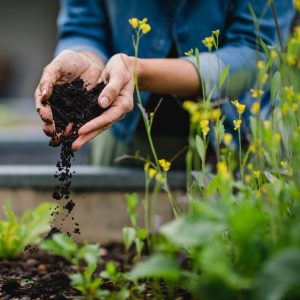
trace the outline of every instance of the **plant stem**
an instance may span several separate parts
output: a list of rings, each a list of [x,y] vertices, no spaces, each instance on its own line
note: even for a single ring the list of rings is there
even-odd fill
[[[271,0],[271,2],[272,12],[274,17],[276,28],[276,30],[280,46],[282,52],[284,52],[284,48],[282,39],[280,30],[278,20],[276,9],[274,2],[274,0]]]

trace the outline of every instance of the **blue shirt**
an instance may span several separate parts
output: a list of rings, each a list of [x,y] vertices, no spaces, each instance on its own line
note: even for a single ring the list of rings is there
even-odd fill
[[[61,0],[61,9],[58,21],[59,39],[56,54],[65,49],[81,50],[88,49],[96,52],[106,61],[113,55],[120,52],[133,55],[132,37],[133,31],[127,20],[135,16],[140,19],[147,17],[152,29],[140,42],[139,56],[143,58],[166,58],[173,44],[176,46],[179,57],[184,57],[184,53],[192,48],[198,47],[201,54],[200,59],[201,70],[200,75],[206,83],[207,91],[218,82],[218,64],[216,52],[208,53],[202,42],[205,37],[210,36],[212,31],[218,29],[220,30],[220,48],[219,52],[221,71],[226,65],[230,65],[230,71],[228,79],[229,87],[226,91],[226,97],[239,99],[240,102],[246,104],[246,111],[243,116],[244,120],[242,129],[245,135],[249,124],[250,109],[254,101],[248,91],[255,86],[256,72],[256,39],[255,28],[248,4],[251,4],[257,16],[264,15],[257,20],[260,27],[260,34],[266,45],[278,46],[278,41],[275,24],[271,7],[266,8],[268,0],[142,0]],[[139,110],[136,105],[134,110],[127,114],[126,118],[113,125],[114,134],[125,142],[130,143],[140,118]],[[287,39],[291,23],[295,12],[292,0],[274,0],[277,10],[279,25],[284,43]],[[225,127],[228,131],[232,129],[232,122],[236,117],[236,111],[229,102],[221,107],[226,118]],[[267,92],[262,100],[261,109],[263,117],[269,113],[270,101]],[[146,103],[149,97],[148,93],[142,92],[143,103]],[[195,57],[189,57],[190,61],[195,64]],[[216,93],[213,100],[217,97]]]

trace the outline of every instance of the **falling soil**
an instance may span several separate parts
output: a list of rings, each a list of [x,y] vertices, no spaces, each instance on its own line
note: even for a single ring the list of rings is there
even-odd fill
[[[55,136],[49,144],[61,144],[60,158],[56,165],[57,169],[55,176],[59,182],[55,187],[52,198],[59,201],[61,200],[66,202],[63,206],[63,213],[65,215],[61,220],[62,223],[70,214],[74,208],[75,204],[71,197],[71,183],[74,172],[71,171],[72,162],[74,161],[74,154],[71,147],[73,142],[78,138],[78,129],[91,120],[99,116],[104,110],[99,107],[97,99],[99,95],[105,86],[105,83],[98,83],[92,90],[87,90],[83,80],[78,78],[72,82],[54,86],[52,95],[49,100],[45,104],[50,104],[55,125]],[[79,224],[75,223],[73,233],[80,234]],[[58,205],[52,214],[57,216],[60,214]]]

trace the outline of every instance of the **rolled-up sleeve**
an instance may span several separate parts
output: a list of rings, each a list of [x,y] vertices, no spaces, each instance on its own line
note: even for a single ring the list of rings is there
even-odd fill
[[[206,94],[209,93],[212,87],[217,86],[219,70],[221,74],[227,64],[230,66],[230,71],[221,96],[236,97],[247,93],[251,87],[255,86],[256,76],[256,63],[257,57],[263,58],[264,55],[260,45],[257,52],[257,34],[249,7],[251,5],[257,17],[257,23],[259,27],[259,35],[264,41],[266,45],[278,47],[279,43],[274,19],[271,6],[266,3],[269,1],[255,0],[248,1],[242,0],[233,0],[232,21],[221,37],[222,45],[219,50],[219,65],[218,62],[218,57],[216,52],[200,54],[200,75],[205,83]],[[284,43],[286,42],[293,17],[295,12],[292,0],[274,0],[278,18],[278,22],[282,38]],[[192,56],[185,58],[197,66],[196,57]],[[217,93],[213,96],[216,97]]]
[[[58,44],[56,50],[56,55],[65,49],[80,50],[90,50],[95,52],[106,62],[110,55],[110,51],[111,47],[110,42],[110,38],[109,21],[105,9],[105,3],[101,0],[96,1],[94,0],[60,0],[61,7],[58,19]]]

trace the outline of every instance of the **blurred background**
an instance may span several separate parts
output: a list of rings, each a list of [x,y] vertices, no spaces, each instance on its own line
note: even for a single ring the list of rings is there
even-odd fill
[[[34,100],[34,91],[41,75],[43,68],[52,59],[56,43],[56,22],[59,6],[59,0],[28,0],[24,1],[16,0],[0,0],[0,164],[51,164],[56,162],[58,158],[58,149],[53,149],[48,146],[48,138],[45,137],[41,129],[41,123],[35,111]],[[83,163],[87,162],[88,156],[85,152],[89,150],[87,149],[77,156],[77,163]]]

